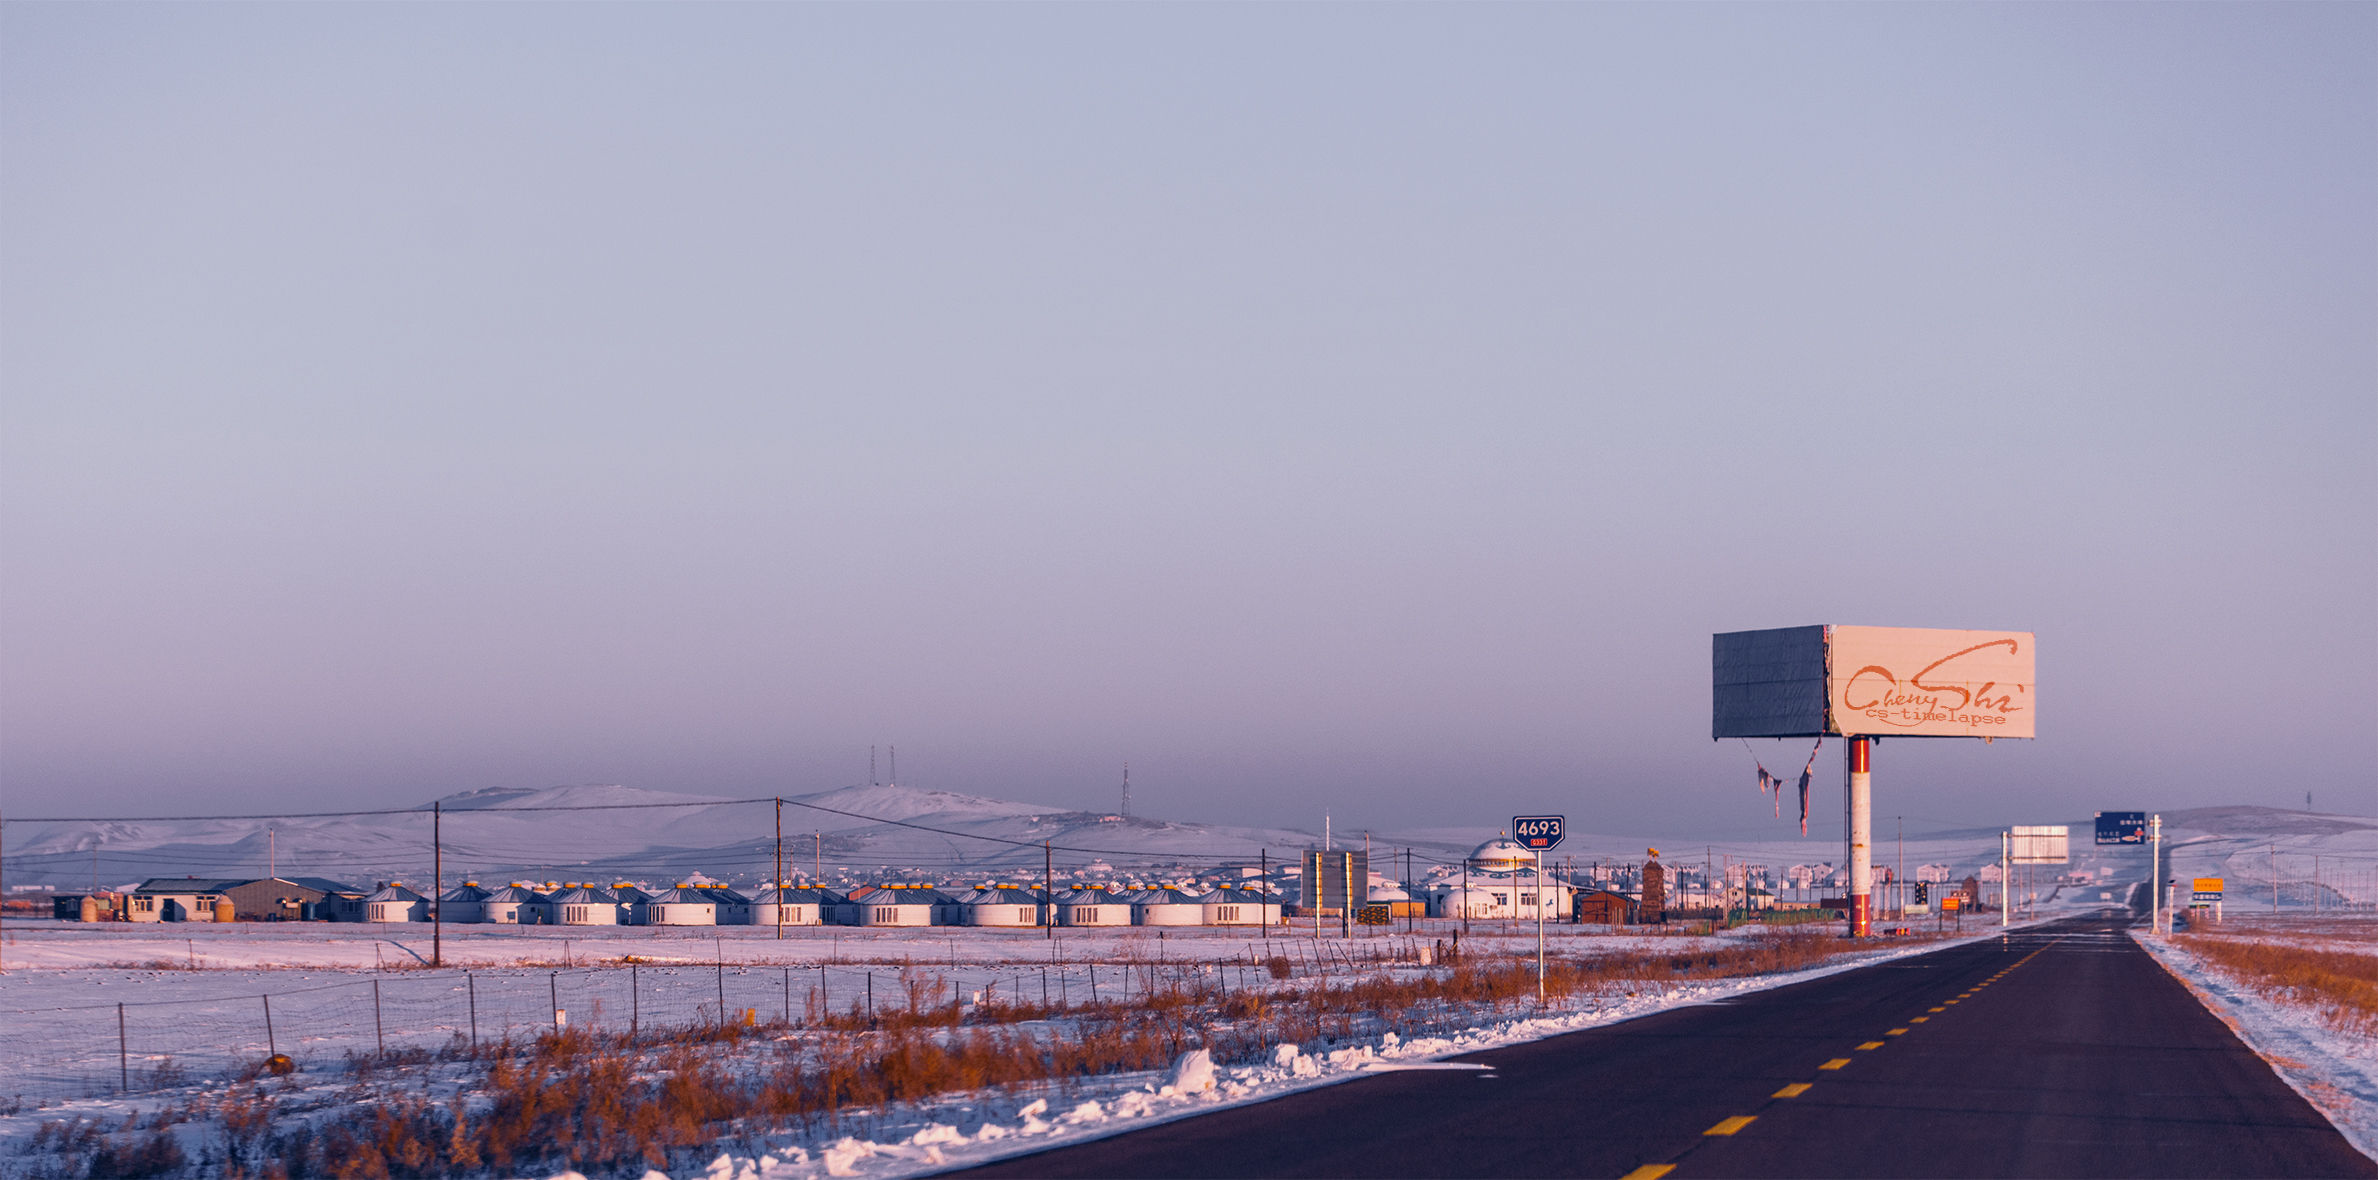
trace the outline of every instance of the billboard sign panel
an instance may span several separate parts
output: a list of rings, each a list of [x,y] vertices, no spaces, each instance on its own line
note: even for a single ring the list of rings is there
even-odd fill
[[[2225,878],[2193,878],[2193,900],[2202,902],[2207,901],[2217,902],[2223,899],[2225,884]]]
[[[2010,831],[2009,859],[2015,864],[2062,864],[2068,862],[2069,829],[2063,825],[2016,825]]]
[[[2146,843],[2146,814],[2142,812],[2101,812],[2095,814],[2095,844],[2100,845],[2141,845]]]
[[[1714,634],[1713,639],[1713,737],[1908,736],[2034,738],[2035,670],[2033,633],[1831,625]]]
[[[2032,633],[1832,626],[1828,666],[1829,702],[1837,732],[1847,735],[1910,735],[2033,738],[2033,638]]]

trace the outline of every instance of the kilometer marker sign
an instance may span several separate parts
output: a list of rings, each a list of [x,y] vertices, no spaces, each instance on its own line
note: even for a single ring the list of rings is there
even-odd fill
[[[1557,847],[1564,838],[1565,816],[1554,815],[1550,816],[1515,816],[1512,821],[1513,836],[1516,841],[1529,849],[1541,852]]]

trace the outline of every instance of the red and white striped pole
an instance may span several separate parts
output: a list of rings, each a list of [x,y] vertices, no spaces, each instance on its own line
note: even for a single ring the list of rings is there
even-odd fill
[[[1848,778],[1848,812],[1849,902],[1848,935],[1853,938],[1871,937],[1872,900],[1870,738],[1852,736],[1848,742],[1847,764]]]

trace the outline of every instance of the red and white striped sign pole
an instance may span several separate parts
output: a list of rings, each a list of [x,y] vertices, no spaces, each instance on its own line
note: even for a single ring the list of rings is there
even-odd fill
[[[1872,901],[1870,738],[1852,736],[1847,744],[1848,808],[1849,902],[1848,933],[1851,938],[1871,937]]]

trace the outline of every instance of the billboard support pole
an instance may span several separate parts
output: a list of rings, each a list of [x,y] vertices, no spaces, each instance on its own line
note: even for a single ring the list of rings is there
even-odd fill
[[[2011,832],[2002,831],[2001,836],[2002,847],[2001,864],[2001,923],[2002,930],[2009,926],[2009,909],[2011,902]]]
[[[1860,736],[1849,738],[1847,755],[1848,783],[1850,894],[1849,937],[1870,938],[1872,931],[1871,785],[1870,759],[1871,739]]]
[[[2150,843],[2150,933],[2158,935],[2163,933],[2162,911],[2163,873],[2160,852],[2160,814],[2150,816],[2148,828]]]

